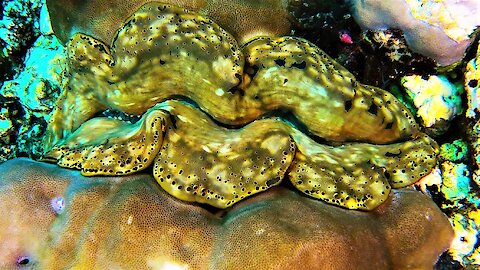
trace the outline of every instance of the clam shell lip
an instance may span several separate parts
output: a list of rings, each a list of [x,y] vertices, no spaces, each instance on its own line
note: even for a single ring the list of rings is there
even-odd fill
[[[153,175],[163,189],[175,197],[187,201],[205,203],[220,208],[227,208],[241,200],[279,184],[286,179],[292,182],[293,186],[308,196],[350,209],[372,210],[385,201],[392,187],[399,188],[411,184],[430,172],[436,163],[435,157],[438,146],[427,135],[421,134],[414,140],[386,145],[377,145],[365,143],[346,143],[340,146],[331,146],[318,143],[292,125],[279,118],[263,118],[236,129],[219,126],[210,116],[188,103],[175,100],[169,100],[153,106],[137,123],[129,124],[122,121],[106,118],[95,118],[86,122],[69,137],[46,155],[57,162],[60,166],[80,169],[83,175],[127,175],[141,171],[153,164]]]

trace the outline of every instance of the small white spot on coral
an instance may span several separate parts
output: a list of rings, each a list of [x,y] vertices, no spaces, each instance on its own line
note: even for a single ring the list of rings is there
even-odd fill
[[[61,196],[57,197],[56,197],[52,199],[51,198],[50,204],[51,202],[51,206],[56,214],[58,214],[62,213],[65,207],[65,199]]]

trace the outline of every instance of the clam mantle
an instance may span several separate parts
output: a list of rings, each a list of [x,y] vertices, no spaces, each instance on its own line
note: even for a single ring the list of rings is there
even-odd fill
[[[354,76],[310,42],[296,37],[256,37],[240,46],[235,38],[207,17],[178,7],[151,2],[143,6],[128,19],[109,46],[93,37],[78,33],[67,43],[68,65],[65,75],[65,90],[58,101],[49,125],[46,158],[54,160],[61,166],[80,169],[84,175],[114,175],[131,174],[153,165],[153,174],[162,187],[170,194],[182,200],[207,203],[220,208],[228,207],[247,197],[276,185],[288,178],[296,188],[309,196],[352,209],[372,210],[386,200],[391,189],[409,185],[428,173],[436,164],[437,145],[432,139],[419,131],[412,115],[395,97],[386,91],[357,82]],[[93,116],[107,108],[144,117],[135,123]],[[278,116],[278,111],[287,112],[296,120],[291,121]]]

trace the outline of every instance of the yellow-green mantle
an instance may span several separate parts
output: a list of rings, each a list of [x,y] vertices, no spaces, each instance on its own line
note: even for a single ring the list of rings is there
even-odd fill
[[[153,162],[153,174],[162,187],[171,194],[183,200],[207,203],[224,209],[242,199],[279,184],[283,178],[288,178],[296,188],[308,195],[346,208],[370,210],[384,202],[392,188],[407,186],[428,173],[436,164],[437,144],[420,132],[410,112],[392,95],[386,91],[356,82],[354,76],[310,42],[296,37],[258,37],[240,46],[232,36],[207,17],[176,7],[152,2],[143,6],[128,19],[110,47],[88,35],[76,34],[67,45],[69,61],[65,79],[65,88],[49,124],[46,156],[58,162],[61,166],[81,169],[84,175],[113,175],[130,174],[145,169]],[[134,124],[105,118],[90,119],[97,113],[108,108],[136,115],[144,114],[141,120]],[[278,118],[268,116],[276,110],[289,111],[306,129],[302,131]],[[171,100],[180,96],[197,105]],[[314,137],[321,137],[328,145],[319,144]]]

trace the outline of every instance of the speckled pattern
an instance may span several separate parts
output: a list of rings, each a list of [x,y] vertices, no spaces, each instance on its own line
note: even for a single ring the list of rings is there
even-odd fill
[[[393,95],[381,89],[358,83],[350,72],[336,62],[315,45],[305,40],[294,37],[281,37],[277,38],[257,38],[246,45],[243,49],[246,60],[246,72],[251,76],[241,87],[245,92],[245,96],[252,96],[261,102],[262,111],[280,108],[288,109],[314,134],[330,141],[366,141],[381,144],[409,138],[417,129],[413,116]]]
[[[223,208],[281,182],[288,169],[291,178],[303,180],[293,181],[294,186],[306,194],[346,208],[370,210],[382,203],[388,195],[391,187],[403,187],[426,175],[436,164],[437,145],[427,136],[419,133],[412,115],[394,96],[383,90],[357,83],[353,75],[308,41],[293,37],[259,37],[240,47],[233,37],[207,17],[176,7],[149,2],[129,18],[110,47],[89,36],[77,33],[68,44],[69,70],[66,75],[66,89],[58,102],[50,123],[46,144],[55,148],[46,155],[61,166],[80,169],[84,175],[106,174],[113,175],[129,174],[145,169],[156,158],[153,172],[160,185],[177,198],[205,203]],[[180,96],[187,98],[199,106],[195,109],[180,102],[166,103],[175,105],[158,105],[138,123],[122,130],[126,124],[119,121],[94,119],[82,124],[100,110],[109,108],[132,114],[141,114],[159,102]],[[257,120],[278,109],[290,111],[306,129],[307,134],[277,119]],[[343,146],[323,146],[308,138],[309,134],[330,142],[348,142]],[[358,156],[354,159],[344,159],[350,155]],[[231,152],[230,157],[221,151]],[[230,129],[218,125],[229,125]],[[373,144],[391,144],[379,146]]]
[[[298,1],[282,0],[172,0],[155,1],[149,0],[91,0],[87,1],[71,0],[46,0],[49,10],[52,15],[52,26],[56,34],[63,42],[67,42],[74,33],[79,32],[84,33],[110,44],[119,29],[123,27],[126,18],[132,14],[143,5],[150,2],[159,2],[180,7],[194,11],[209,17],[230,33],[242,44],[253,37],[266,35],[271,36],[279,36],[289,34],[294,20],[289,11],[291,5],[298,5]]]
[[[150,110],[136,124],[128,124],[120,120],[104,118],[96,118],[89,121],[76,130],[68,139],[52,149],[45,158],[58,161],[59,166],[80,169],[83,175],[96,175],[100,174],[113,175],[120,175],[133,173],[145,169],[152,163],[162,144],[164,132],[167,126],[168,116],[164,112],[157,110]]]
[[[435,165],[438,146],[431,138],[423,134],[413,140],[385,145],[377,145],[365,143],[346,143],[337,147],[320,144],[280,118],[259,119],[239,129],[220,127],[206,114],[197,108],[182,101],[169,100],[158,104],[151,109],[135,125],[107,118],[95,118],[86,122],[66,140],[47,153],[46,158],[58,162],[59,166],[81,169],[83,175],[119,175],[130,174],[146,169],[155,157],[152,174],[162,187],[172,195],[182,200],[205,203],[221,208],[226,208],[241,200],[278,184],[287,176],[297,189],[312,197],[337,205],[352,209],[372,210],[385,201],[392,187],[399,188],[413,183],[430,172]]]
[[[431,269],[435,260],[451,239],[440,228],[447,229],[448,224],[425,209],[429,199],[418,200],[395,188],[412,182],[435,162],[436,144],[415,129],[404,138],[381,145],[365,142],[354,135],[347,141],[321,138],[309,131],[320,119],[304,116],[321,111],[314,107],[306,109],[289,105],[292,99],[301,104],[315,96],[300,83],[333,87],[343,95],[344,109],[365,112],[361,102],[354,104],[348,83],[330,82],[337,75],[381,87],[393,93],[414,115],[418,112],[399,84],[400,76],[416,74],[422,77],[443,74],[454,84],[464,84],[468,96],[461,101],[469,120],[458,109],[459,117],[442,120],[440,133],[420,124],[420,129],[442,143],[441,164],[414,186],[431,197],[447,216],[455,231],[454,241],[433,268],[475,268],[479,261],[478,229],[480,224],[478,150],[477,96],[476,40],[462,63],[451,71],[436,69],[434,62],[410,52],[400,30],[363,33],[342,1],[286,0],[164,0],[208,17],[235,38],[243,62],[239,82],[225,93],[241,96],[250,91],[269,101],[249,107],[261,113],[257,106],[271,105],[273,109],[247,123],[220,122],[191,98],[174,95],[166,98],[187,101],[185,109],[161,100],[161,108],[146,108],[144,113],[130,115],[96,103],[98,82],[92,83],[86,99],[99,111],[74,128],[67,126],[57,139],[55,162],[78,165],[79,172],[24,160],[14,160],[0,166],[0,228],[0,269],[105,268],[202,268],[213,254],[218,260],[203,268],[217,269],[232,268],[249,269],[315,267],[395,269],[413,267]],[[26,44],[15,56],[19,68],[3,65],[7,80],[0,91],[0,163],[15,157],[39,158],[43,154],[45,128],[59,94],[71,86],[71,75],[62,71],[75,71],[74,60],[80,63],[78,82],[92,72],[88,56],[99,57],[112,68],[121,46],[112,46],[127,17],[146,0],[7,0],[0,4],[4,16],[0,23],[0,39],[6,41],[6,57],[11,57],[11,41]],[[381,118],[386,116],[382,107],[369,106],[369,112],[345,121],[356,125],[342,131],[378,137],[386,132]],[[281,37],[288,34],[303,37],[325,51],[351,72],[343,72],[340,66],[328,68],[319,76],[316,68],[328,64],[322,52],[299,38]],[[275,160],[264,172],[271,176],[281,172],[284,179],[272,178],[257,185],[258,174],[248,175],[266,163],[247,161],[265,157]],[[275,128],[279,133],[264,141],[273,152],[240,151],[242,145],[255,145],[267,135],[261,127]],[[281,145],[271,138],[291,137],[293,150],[287,152],[288,164],[277,164]],[[80,58],[70,61],[65,56],[65,44],[77,31],[86,34],[69,55],[74,57],[77,47]],[[218,203],[219,194],[235,200],[225,209],[192,202]],[[148,174],[155,173],[156,160],[163,166],[164,188]],[[323,202],[340,203],[346,207],[373,207],[384,200],[381,205],[368,212],[347,210]],[[135,99],[148,75],[131,84],[130,98]],[[129,44],[130,56],[142,55],[145,45]],[[340,110],[319,113],[338,127],[341,119],[331,120]],[[235,189],[225,190],[215,182],[217,176],[234,185]],[[290,10],[292,4],[300,8],[285,25],[286,9]],[[366,229],[356,215],[368,216],[372,230]],[[182,179],[186,168],[204,177]],[[134,78],[128,72],[149,75],[135,67],[119,75]],[[223,229],[213,231],[210,220],[220,220]],[[196,210],[215,216],[203,223]],[[148,116],[159,116],[155,128],[144,118]],[[197,68],[199,75],[194,80],[214,77]],[[386,209],[392,209],[390,222],[382,223]],[[369,129],[380,109],[378,129]],[[183,81],[175,80],[173,86],[181,85],[196,72],[189,72]],[[158,156],[167,144],[168,162]],[[403,50],[385,57],[386,49],[399,48]],[[462,152],[455,143],[458,138],[465,143]],[[181,137],[178,143],[170,141],[173,133]],[[55,33],[51,30],[48,12],[52,15]],[[246,175],[248,181],[226,175]],[[140,37],[141,33],[128,33],[123,39],[133,36]],[[177,33],[182,47],[185,33]],[[344,212],[350,212],[343,223],[339,221]],[[344,43],[343,34],[351,38],[351,43]],[[327,102],[320,108],[337,108]],[[221,90],[213,89],[208,93],[222,94]],[[198,119],[195,123],[186,123],[181,120]],[[189,108],[200,117],[187,113]],[[305,54],[318,62],[306,60]],[[96,55],[89,46],[99,49]],[[381,222],[384,230],[376,231]],[[106,178],[97,174],[113,174]],[[33,43],[37,33],[42,35]],[[75,106],[63,108],[68,112]]]
[[[228,207],[247,197],[267,189],[280,183],[293,159],[296,147],[287,130],[276,119],[267,119],[254,122],[238,130],[219,127],[198,110],[192,107],[175,102],[167,102],[163,107],[171,113],[174,124],[169,127],[164,143],[155,161],[153,169],[153,174],[163,189],[179,199],[207,203],[220,208]]]
[[[350,73],[335,62],[314,45],[305,40],[292,37],[276,38],[260,38],[249,43],[241,51],[233,38],[209,19],[182,9],[150,3],[137,12],[120,32],[110,52],[109,48],[93,38],[80,34],[75,35],[68,46],[70,61],[67,89],[57,104],[57,108],[51,120],[47,145],[52,146],[66,133],[71,132],[97,112],[110,107],[131,114],[140,114],[161,100],[178,95],[186,96],[197,102],[202,109],[221,122],[229,124],[245,124],[276,108],[289,108],[314,134],[328,140],[337,141],[353,140],[385,143],[407,138],[418,129],[412,115],[389,92],[358,84]],[[246,73],[243,72],[244,58],[248,60]],[[286,51],[291,57],[285,62]]]

